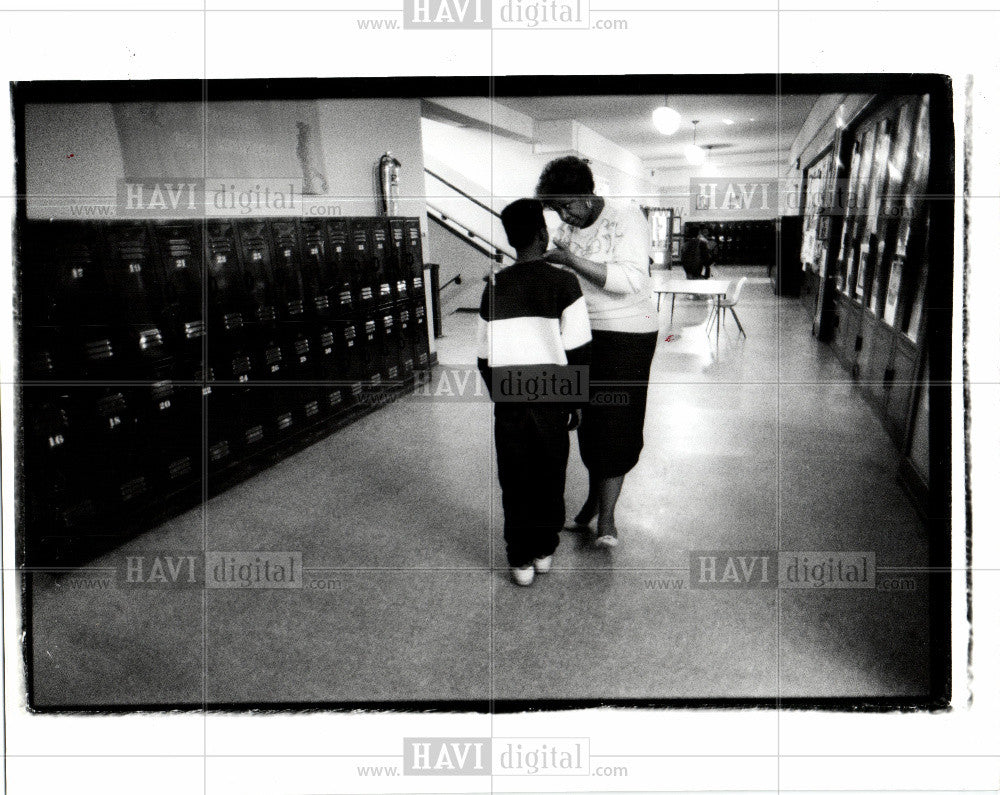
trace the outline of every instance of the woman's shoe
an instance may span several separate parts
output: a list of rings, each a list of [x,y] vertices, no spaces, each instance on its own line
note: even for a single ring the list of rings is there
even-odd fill
[[[521,567],[512,567],[510,569],[513,581],[520,586],[529,586],[533,583],[535,576],[535,569],[533,565]]]
[[[595,546],[600,547],[608,548],[608,549],[616,547],[618,545],[619,541],[616,530],[614,533],[601,533],[594,541]]]
[[[535,559],[533,565],[534,571],[538,574],[542,574],[549,573],[551,570],[553,562],[553,555],[549,555],[542,558]]]

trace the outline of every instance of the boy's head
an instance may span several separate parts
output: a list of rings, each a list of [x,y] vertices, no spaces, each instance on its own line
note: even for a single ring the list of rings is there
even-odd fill
[[[540,256],[548,246],[549,237],[543,213],[543,204],[535,199],[519,199],[508,205],[501,211],[501,220],[509,243],[517,252],[519,257],[528,254],[536,254]]]

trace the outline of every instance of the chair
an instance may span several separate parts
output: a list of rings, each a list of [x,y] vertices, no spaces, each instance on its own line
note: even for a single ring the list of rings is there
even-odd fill
[[[743,337],[748,337],[735,310],[737,304],[744,286],[747,281],[747,277],[743,277],[738,280],[733,280],[728,284],[726,295],[712,310],[709,317],[708,324],[710,328],[716,312],[721,310],[723,314],[722,319],[724,323],[725,313],[727,308],[732,315]]]

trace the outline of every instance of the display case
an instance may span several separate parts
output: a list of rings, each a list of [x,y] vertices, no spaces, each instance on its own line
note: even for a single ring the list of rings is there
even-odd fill
[[[835,326],[832,343],[838,356],[859,383],[865,396],[877,408],[892,436],[901,444],[906,436],[916,398],[916,382],[924,344],[920,338],[930,263],[927,254],[929,227],[926,198],[930,157],[929,96],[908,96],[885,101],[851,131],[849,145],[842,148],[850,153],[848,189],[838,205],[844,208],[843,225],[835,261]]]
[[[675,209],[658,207],[642,207],[649,224],[651,269],[670,269],[680,257],[680,245],[681,225],[680,218]]]
[[[805,170],[804,179],[805,204],[803,214],[803,229],[800,258],[803,271],[819,274],[823,265],[823,253],[828,229],[831,183],[834,161],[832,149],[828,149],[816,162]]]
[[[804,170],[804,197],[802,237],[799,259],[801,264],[800,291],[802,302],[810,314],[815,317],[821,285],[825,277],[826,259],[831,218],[832,196],[833,183],[836,177],[835,160],[832,146]]]

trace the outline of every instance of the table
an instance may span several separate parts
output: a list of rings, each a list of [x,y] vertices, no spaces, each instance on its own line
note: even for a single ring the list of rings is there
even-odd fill
[[[718,347],[721,322],[721,302],[727,293],[730,284],[729,280],[709,279],[687,279],[669,278],[662,272],[654,272],[653,279],[653,291],[657,296],[657,311],[659,311],[662,297],[668,293],[671,297],[671,314],[670,321],[672,326],[676,295],[681,294],[714,297],[716,306],[715,319],[717,349]]]

